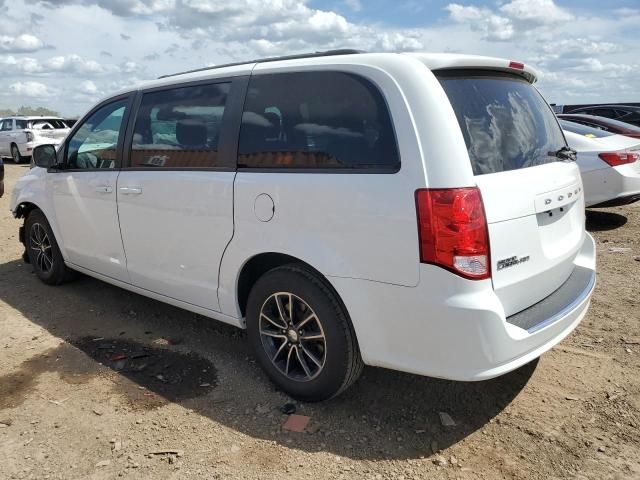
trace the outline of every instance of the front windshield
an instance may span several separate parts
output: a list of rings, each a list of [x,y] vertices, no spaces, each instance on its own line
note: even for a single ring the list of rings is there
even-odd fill
[[[475,176],[536,166],[560,160],[555,153],[567,144],[553,112],[537,90],[528,81],[516,76],[470,71],[443,71],[436,74],[447,95],[455,113],[464,138]]]

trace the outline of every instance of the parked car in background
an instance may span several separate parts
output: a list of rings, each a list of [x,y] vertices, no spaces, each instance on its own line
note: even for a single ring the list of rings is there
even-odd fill
[[[587,207],[606,207],[624,205],[640,200],[640,140],[574,123],[566,120],[559,120],[569,146],[577,152],[577,162],[581,172],[585,195],[585,203]]]
[[[37,276],[46,284],[61,284],[74,269],[138,293],[247,329],[247,338],[261,366],[282,391],[300,400],[315,401],[335,396],[355,381],[365,364],[454,380],[477,381],[502,375],[536,359],[570,334],[586,313],[595,283],[595,244],[586,230],[581,176],[554,114],[535,87],[536,70],[510,60],[454,54],[369,54],[341,51],[268,59],[171,75],[105,99],[80,120],[59,149],[40,145],[33,154],[37,167],[17,182],[10,207],[17,217],[26,219],[20,235]]]
[[[583,114],[558,114],[558,118],[608,132],[640,139],[640,127],[627,123],[605,117]]]
[[[4,118],[0,124],[0,157],[11,157],[15,163],[21,163],[30,159],[34,148],[39,145],[44,144],[52,144],[56,145],[62,141],[69,131],[69,128],[62,118],[51,117],[29,116],[16,116]]]
[[[636,106],[620,105],[601,105],[599,106],[591,106],[576,108],[566,113],[576,114],[578,113],[604,117],[631,124],[636,126],[640,126],[640,107]]]

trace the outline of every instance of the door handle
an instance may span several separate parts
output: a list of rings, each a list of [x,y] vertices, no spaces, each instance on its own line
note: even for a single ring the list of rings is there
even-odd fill
[[[102,186],[98,186],[95,188],[96,192],[103,193],[111,193],[113,192],[113,188],[111,186],[105,185],[100,185]]]
[[[119,189],[120,193],[124,194],[125,195],[140,195],[142,192],[142,188],[138,187],[120,187]]]

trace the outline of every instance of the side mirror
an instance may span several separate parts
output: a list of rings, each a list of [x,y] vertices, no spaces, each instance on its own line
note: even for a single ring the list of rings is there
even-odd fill
[[[44,168],[48,168],[57,163],[56,162],[57,154],[54,145],[46,144],[35,147],[32,154],[33,161],[36,166]]]

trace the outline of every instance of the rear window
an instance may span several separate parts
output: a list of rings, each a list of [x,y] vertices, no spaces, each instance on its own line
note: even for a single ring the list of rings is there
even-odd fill
[[[607,125],[638,133],[640,133],[640,128],[632,124],[627,123],[617,120],[611,119],[604,117],[594,116],[595,120],[605,121]],[[573,119],[567,119],[570,121],[576,121]]]
[[[555,153],[567,144],[554,114],[537,90],[525,80],[515,76],[477,73],[448,71],[437,74],[454,110],[465,140],[474,174],[479,175],[514,170],[545,164],[560,160]]]
[[[46,130],[57,129],[65,129],[69,127],[62,120],[58,119],[52,119],[42,118],[44,119],[33,120],[31,123],[31,128],[36,129],[42,129]]]
[[[606,131],[599,128],[595,128],[570,121],[566,120],[558,120],[563,130],[586,136],[590,138],[598,138],[607,137],[613,135],[612,133]]]

